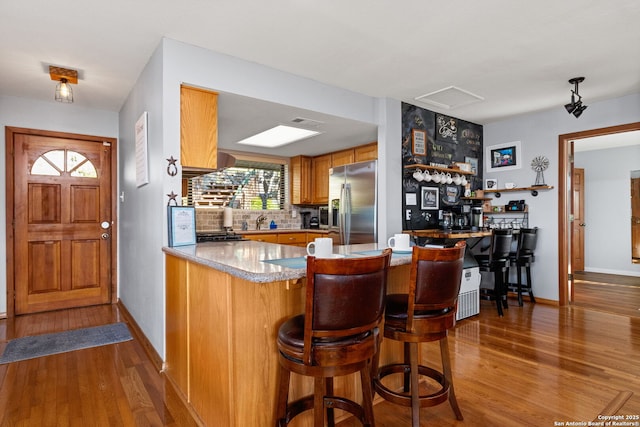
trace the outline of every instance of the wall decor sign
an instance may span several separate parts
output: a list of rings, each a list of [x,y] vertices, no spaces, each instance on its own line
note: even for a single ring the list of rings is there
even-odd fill
[[[413,129],[412,132],[412,151],[414,155],[426,155],[427,151],[426,148],[426,131]]]
[[[179,206],[168,206],[168,230],[169,228],[168,244],[170,247],[190,245],[194,245],[196,243],[195,220],[195,207]]]
[[[457,119],[451,117],[438,114],[436,117],[436,131],[437,139],[443,141],[447,141],[457,143],[457,136],[458,130]]]
[[[435,210],[439,209],[439,187],[422,187],[421,192],[421,209],[426,210]]]
[[[135,127],[135,144],[136,184],[138,188],[149,183],[148,163],[147,144],[147,126],[148,114],[145,110],[136,122]]]
[[[520,169],[522,164],[522,154],[520,141],[513,142],[496,145],[486,147],[485,152],[486,166],[487,172],[498,172],[516,169]]]

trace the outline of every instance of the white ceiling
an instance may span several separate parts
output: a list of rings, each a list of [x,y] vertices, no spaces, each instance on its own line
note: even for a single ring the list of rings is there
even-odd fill
[[[640,2],[636,0],[543,0],[524,2],[509,0],[461,1],[439,0],[348,0],[274,0],[270,1],[252,0],[134,0],[71,0],[61,3],[39,0],[3,1],[0,5],[0,94],[51,101],[55,85],[48,77],[48,65],[77,69],[80,73],[80,83],[74,87],[75,103],[84,107],[118,111],[150,56],[164,36],[371,96],[397,99],[483,125],[514,115],[561,107],[570,100],[570,77],[586,76],[579,89],[585,104],[640,92]],[[414,98],[455,85],[485,100],[448,110],[421,103]],[[288,119],[313,112],[286,111]],[[220,123],[220,132],[234,132],[231,126]],[[357,132],[372,132],[367,126]]]

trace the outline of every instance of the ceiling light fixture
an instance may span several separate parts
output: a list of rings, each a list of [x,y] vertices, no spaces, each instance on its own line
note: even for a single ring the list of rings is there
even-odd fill
[[[569,80],[569,84],[574,84],[575,88],[576,89],[572,90],[571,101],[569,104],[565,104],[565,108],[569,114],[573,114],[576,118],[580,117],[580,116],[587,107],[587,106],[582,104],[582,99],[578,92],[578,85],[585,80],[585,77],[576,77]],[[577,101],[575,100],[577,96]]]
[[[75,70],[67,69],[59,67],[49,66],[49,72],[51,80],[60,82],[56,85],[55,94],[55,100],[60,102],[73,103],[73,92],[70,84],[78,84],[78,72]]]
[[[288,126],[283,125],[279,125],[275,127],[237,142],[241,144],[272,148],[273,147],[277,147],[291,143],[317,135],[321,132]]]

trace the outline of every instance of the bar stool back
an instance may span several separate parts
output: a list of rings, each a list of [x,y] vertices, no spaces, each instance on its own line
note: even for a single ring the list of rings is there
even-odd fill
[[[404,343],[404,363],[395,363],[380,367],[374,381],[375,389],[381,397],[391,402],[412,408],[412,426],[419,427],[419,408],[438,405],[448,399],[457,419],[462,420],[463,416],[459,408],[454,392],[447,338],[449,329],[455,325],[455,318],[463,268],[463,261],[466,245],[465,241],[460,241],[452,248],[431,248],[413,247],[412,261],[408,294],[388,294],[385,314],[384,337]],[[418,344],[430,341],[439,341],[443,369],[442,373],[418,363]],[[419,375],[427,376],[437,381],[440,386],[439,390],[431,394],[421,395],[419,389]],[[391,389],[383,383],[384,377],[393,374],[404,374],[404,388],[402,392]]]
[[[277,342],[279,353],[279,381],[276,414],[276,426],[284,427],[297,415],[307,410],[314,409],[314,427],[324,427],[325,409],[328,426],[334,426],[334,407],[354,414],[364,426],[374,426],[372,400],[371,363],[380,346],[379,325],[383,315],[391,250],[386,248],[380,256],[334,259],[307,258],[307,275],[305,312],[288,320],[279,328]],[[347,398],[334,396],[333,377],[355,373],[360,372],[362,391],[362,406]],[[288,403],[290,373],[314,377],[314,394]]]
[[[537,244],[537,234],[538,228],[532,228],[520,229],[520,233],[518,237],[517,251],[510,253],[510,265],[513,266],[515,265],[517,270],[517,284],[509,283],[509,289],[517,293],[519,306],[523,306],[523,300],[522,293],[527,291],[531,303],[536,303],[532,288],[531,264],[536,260],[534,255]],[[522,284],[522,268],[525,267],[526,277],[526,284]]]
[[[508,309],[507,296],[507,287],[508,279],[507,275],[510,262],[509,256],[512,244],[512,229],[494,229],[492,233],[490,251],[489,255],[477,255],[476,259],[479,265],[480,271],[494,272],[494,284],[493,289],[489,288],[481,288],[480,293],[483,298],[496,301],[497,309],[499,316],[503,317],[503,307]]]

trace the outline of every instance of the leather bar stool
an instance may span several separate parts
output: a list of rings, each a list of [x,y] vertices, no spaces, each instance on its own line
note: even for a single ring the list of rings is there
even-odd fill
[[[510,263],[509,255],[511,250],[512,242],[512,229],[494,229],[492,233],[491,240],[490,251],[489,255],[475,255],[480,271],[493,272],[494,278],[494,284],[493,288],[481,288],[480,293],[481,297],[491,300],[496,301],[497,310],[500,317],[503,317],[503,307],[508,309],[507,296],[508,271]]]
[[[404,363],[394,363],[380,367],[374,381],[375,390],[384,399],[399,405],[411,407],[413,427],[419,427],[419,408],[438,405],[448,399],[457,419],[464,420],[456,399],[453,384],[448,344],[448,330],[454,327],[456,320],[457,301],[460,288],[463,268],[463,261],[466,244],[463,240],[451,248],[433,248],[413,247],[411,270],[408,294],[388,294],[385,315],[384,338],[404,342]],[[418,363],[418,347],[421,342],[439,341],[442,363],[442,372]],[[419,376],[428,376],[439,384],[439,390],[429,394],[419,394]],[[404,374],[404,387],[401,392],[382,382],[384,378],[393,374]]]
[[[537,235],[538,227],[521,229],[518,238],[518,242],[516,251],[510,253],[510,266],[515,266],[517,270],[517,284],[509,283],[508,289],[517,293],[519,306],[523,306],[523,292],[527,292],[531,303],[536,303],[535,298],[533,294],[532,287],[531,264],[536,260],[534,254],[537,243]],[[526,273],[526,284],[522,284],[522,268],[524,268]]]
[[[374,426],[373,412],[372,361],[379,348],[381,340],[378,327],[383,315],[391,250],[386,248],[380,256],[334,259],[321,259],[311,256],[307,257],[307,276],[305,312],[289,319],[279,328],[277,342],[279,353],[279,381],[276,414],[276,427],[284,427],[297,415],[307,410],[314,409],[314,427],[323,427],[326,412],[328,426],[334,426],[334,408],[342,409],[354,415],[365,426]],[[333,377],[350,374],[360,372],[362,391],[362,406],[345,397],[334,396]],[[293,402],[288,402],[290,376],[292,372],[297,374],[314,378],[314,394],[303,397]]]

